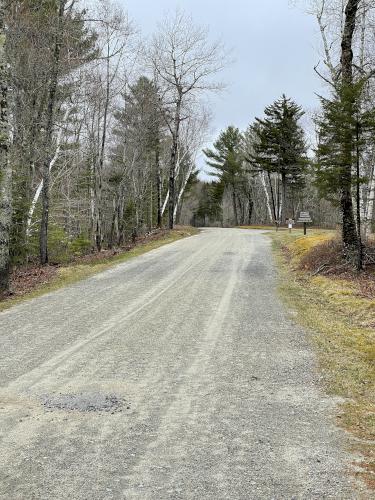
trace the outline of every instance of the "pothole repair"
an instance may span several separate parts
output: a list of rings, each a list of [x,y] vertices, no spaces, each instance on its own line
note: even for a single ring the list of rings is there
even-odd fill
[[[130,405],[126,405],[124,399],[113,394],[89,393],[82,393],[78,394],[72,394],[42,395],[42,403],[45,408],[50,411],[58,410],[83,412],[106,412],[113,413],[121,411],[125,407],[130,410]]]

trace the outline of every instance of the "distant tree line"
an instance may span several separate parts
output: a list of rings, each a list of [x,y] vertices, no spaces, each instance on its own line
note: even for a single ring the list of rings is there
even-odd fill
[[[320,98],[321,107],[314,115],[316,138],[306,137],[301,122],[304,112],[295,102],[284,95],[264,110],[264,117],[256,119],[244,133],[232,125],[221,133],[213,148],[204,150],[214,182],[197,191],[198,201],[194,209],[194,222],[208,224],[284,224],[287,218],[295,218],[302,209],[312,211],[316,225],[333,226],[338,223],[341,229],[343,254],[360,271],[363,267],[366,239],[374,229],[375,172],[375,6],[371,0],[314,0],[309,3],[309,10],[317,19],[321,35],[324,69],[318,63],[315,69],[327,86],[326,96]]]
[[[307,151],[308,147],[304,131],[300,121],[305,112],[292,100],[284,95],[265,109],[263,118],[258,118],[243,132],[231,125],[221,133],[213,148],[204,151],[213,181],[203,193],[208,198],[201,200],[196,212],[198,219],[216,220],[221,218],[223,225],[225,216],[223,209],[226,200],[230,199],[229,207],[231,215],[226,221],[233,225],[258,224],[273,224],[278,226],[294,216],[308,201],[308,191],[306,186],[309,180]]]

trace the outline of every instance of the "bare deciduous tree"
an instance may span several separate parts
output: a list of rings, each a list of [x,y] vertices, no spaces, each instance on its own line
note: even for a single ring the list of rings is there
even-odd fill
[[[150,49],[153,72],[156,76],[157,85],[161,90],[162,100],[165,110],[165,119],[172,138],[169,171],[169,227],[173,229],[176,198],[175,186],[176,180],[176,168],[178,160],[178,149],[182,122],[189,117],[192,104],[203,92],[220,90],[223,86],[216,82],[214,77],[224,66],[226,62],[226,56],[223,47],[220,43],[210,43],[207,29],[195,26],[191,17],[182,12],[177,12],[174,16],[166,18],[160,25],[158,31],[154,36]]]

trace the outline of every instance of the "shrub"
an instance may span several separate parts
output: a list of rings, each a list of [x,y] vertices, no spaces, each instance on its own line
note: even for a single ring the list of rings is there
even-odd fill
[[[355,269],[355,261],[350,253],[344,247],[340,239],[330,239],[313,247],[301,257],[298,267],[302,270],[310,271],[315,274],[324,274],[322,275],[352,273]],[[375,242],[369,239],[363,247],[364,263],[365,268],[370,271],[375,267]]]
[[[48,229],[48,249],[49,259],[51,263],[61,263],[69,261],[69,254],[68,250],[69,244],[69,237],[63,228],[51,222]],[[39,254],[39,231],[36,230],[32,232],[29,241],[27,250],[33,261]]]
[[[318,273],[325,274],[337,273],[339,271],[345,271],[349,265],[344,256],[343,245],[339,239],[330,239],[310,248],[308,252],[304,254],[300,260],[299,267],[300,269],[312,272],[318,274]]]
[[[71,241],[69,245],[69,250],[72,254],[76,256],[80,256],[85,255],[89,253],[91,249],[91,241],[84,235],[79,235],[79,236]]]

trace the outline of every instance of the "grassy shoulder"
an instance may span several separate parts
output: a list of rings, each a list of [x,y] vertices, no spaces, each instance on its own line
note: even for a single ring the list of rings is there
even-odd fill
[[[302,259],[317,245],[335,237],[335,233],[331,231],[311,230],[305,238],[301,231],[271,233],[273,247],[280,271],[280,294],[290,309],[296,313],[296,320],[309,329],[318,353],[327,391],[344,399],[338,417],[338,423],[354,436],[354,450],[362,455],[363,461],[358,464],[358,475],[362,477],[370,487],[375,488],[375,452],[374,448],[375,430],[375,295],[363,292],[363,284],[360,277],[350,276],[343,277],[325,276],[307,272],[299,265]]]
[[[0,301],[0,311],[3,311],[26,300],[37,297],[75,283],[79,281],[106,270],[114,266],[170,243],[177,241],[183,238],[197,234],[199,231],[192,227],[180,227],[170,231],[162,231],[151,238],[144,238],[131,249],[117,249],[109,254],[103,252],[103,257],[99,254],[78,259],[70,264],[53,268],[53,273],[46,273],[43,283],[38,282],[28,287],[26,291],[20,291]],[[28,274],[26,269],[24,281],[28,280]]]

